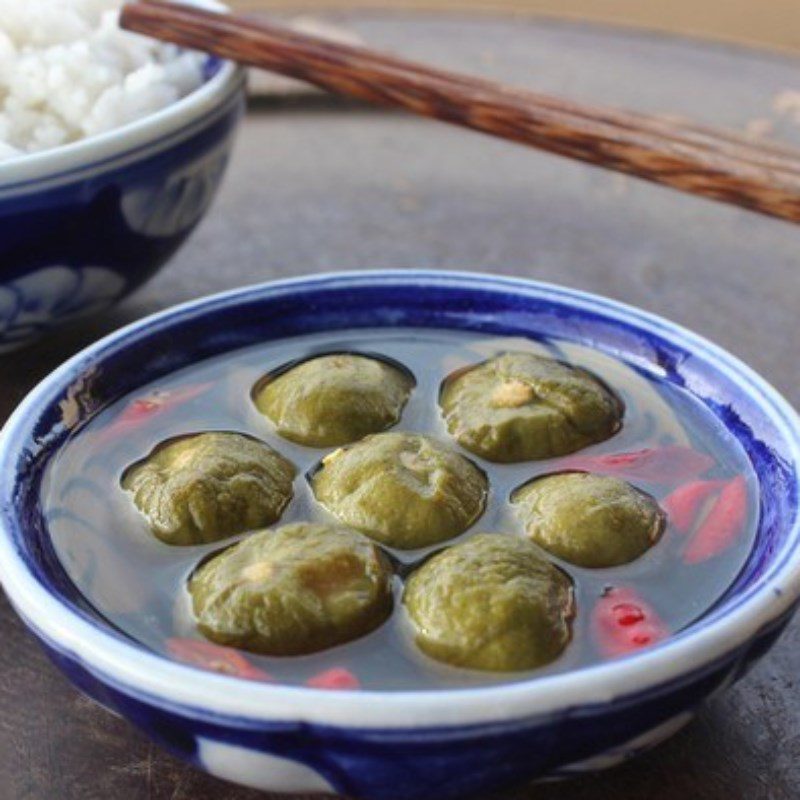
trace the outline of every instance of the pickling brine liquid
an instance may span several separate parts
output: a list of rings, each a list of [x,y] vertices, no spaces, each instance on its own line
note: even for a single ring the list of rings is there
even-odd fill
[[[237,673],[245,662],[253,667],[251,678],[302,685],[333,669],[346,670],[362,688],[382,690],[434,689],[515,681],[585,667],[650,645],[689,626],[717,602],[741,570],[754,540],[758,509],[755,477],[743,450],[712,414],[684,391],[591,348],[567,342],[501,338],[456,331],[399,328],[354,330],[298,337],[254,346],[196,364],[143,387],[106,408],[68,442],[50,468],[42,488],[46,518],[56,553],[70,578],[100,616],[142,646],[204,667]],[[386,622],[364,637],[311,655],[271,657],[242,652],[231,659],[208,648],[194,658],[191,641],[204,641],[195,624],[187,583],[199,564],[247,535],[242,534],[208,545],[172,546],[156,538],[120,483],[124,471],[168,438],[207,431],[240,431],[267,443],[295,465],[294,495],[278,524],[306,521],[337,523],[313,497],[307,478],[332,448],[309,448],[282,439],[252,401],[252,389],[264,375],[293,362],[328,352],[360,353],[397,361],[415,375],[416,385],[395,430],[428,434],[462,452],[487,473],[490,489],[485,511],[472,528],[453,540],[414,552],[383,547],[394,568],[394,612]],[[523,526],[509,504],[513,490],[532,479],[568,468],[617,475],[654,497],[668,513],[661,539],[639,558],[621,567],[582,569],[541,551],[574,582],[575,612],[570,642],[555,662],[528,672],[495,673],[458,668],[433,660],[418,649],[402,600],[404,579],[430,555],[481,532],[524,537]],[[625,405],[622,428],[608,440],[561,458],[512,464],[491,463],[460,449],[447,433],[438,404],[440,385],[448,374],[506,351],[532,352],[588,369],[614,390]]]

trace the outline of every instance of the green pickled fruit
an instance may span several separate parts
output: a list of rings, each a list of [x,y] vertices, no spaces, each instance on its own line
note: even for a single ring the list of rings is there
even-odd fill
[[[191,578],[189,588],[194,613],[200,631],[214,642],[268,655],[281,656],[308,654],[353,640],[370,632],[384,622],[392,612],[391,570],[387,560],[370,540],[355,531],[330,525],[299,523],[255,533],[204,563]]]
[[[370,436],[354,445],[335,451],[324,458],[320,468],[312,477],[312,487],[317,500],[341,522],[365,533],[375,540],[395,548],[412,549],[440,543],[461,534],[483,514],[488,490],[488,483],[484,473],[466,458],[434,440],[424,436],[408,433],[385,433]]]
[[[548,552],[575,565],[592,568],[610,567],[628,563],[641,556],[658,541],[664,526],[665,516],[656,501],[649,495],[618,478],[587,473],[575,472],[557,474],[536,479],[516,490],[512,496],[512,501],[529,537]]]
[[[122,487],[131,493],[135,505],[144,516],[155,536],[169,545],[195,545],[217,541],[245,531],[263,527],[277,521],[293,495],[294,466],[279,453],[264,443],[244,435],[228,432],[209,432],[177,438],[161,444],[146,458],[127,469],[122,480]]]
[[[297,443],[317,447],[337,446],[356,441],[366,435],[382,431],[396,424],[415,384],[413,377],[406,370],[376,358],[353,354],[331,354],[312,358],[260,383],[254,393],[255,407],[272,422],[280,436]]]
[[[620,429],[623,411],[622,404],[615,394],[590,372],[555,360],[523,352],[508,352],[456,373],[444,381],[440,395],[440,404],[448,430],[462,447],[492,462],[507,463],[558,457],[607,439]]]
[[[521,538],[498,534],[479,534],[462,543],[455,545],[425,562],[408,580],[403,600],[415,632],[415,639],[421,650],[436,660],[455,666],[479,670],[503,672],[528,670],[548,664],[559,656],[571,638],[571,621],[574,615],[573,585],[566,575],[543,558],[535,546]]]

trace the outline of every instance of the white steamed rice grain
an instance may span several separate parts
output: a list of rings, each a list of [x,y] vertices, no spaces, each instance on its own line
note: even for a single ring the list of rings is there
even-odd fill
[[[203,56],[120,30],[117,22],[121,0],[0,0],[0,161],[51,148],[110,130],[162,109],[199,87],[203,80]]]

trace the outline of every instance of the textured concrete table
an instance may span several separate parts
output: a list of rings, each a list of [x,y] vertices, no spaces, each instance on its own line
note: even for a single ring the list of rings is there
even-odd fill
[[[310,97],[293,103],[260,103],[247,119],[225,188],[209,218],[167,270],[118,309],[0,363],[3,419],[31,386],[66,357],[104,332],[171,303],[247,283],[323,270],[410,267],[486,270],[558,282],[629,301],[690,326],[750,361],[794,401],[800,404],[800,264],[800,229],[684,196],[443,126]],[[772,113],[773,98],[800,85],[798,64],[776,56],[627,33],[527,21],[428,19],[415,21],[363,16],[345,21],[369,41],[433,60],[581,98],[694,116],[708,122],[763,130],[772,120],[786,137],[796,133],[789,121]],[[42,656],[4,601],[0,598],[0,800],[144,800],[248,800],[258,795],[205,777],[153,747],[126,724],[82,699]],[[648,756],[615,771],[565,784],[521,788],[502,799],[575,800],[579,798],[727,800],[800,798],[800,618],[758,668],[728,693],[711,701],[689,728]]]

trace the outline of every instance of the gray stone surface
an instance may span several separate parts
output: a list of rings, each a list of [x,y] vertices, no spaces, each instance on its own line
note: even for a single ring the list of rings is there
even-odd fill
[[[310,97],[293,103],[259,102],[246,121],[224,190],[207,220],[164,272],[113,312],[55,336],[24,353],[0,361],[0,415],[5,418],[24,394],[59,362],[104,332],[172,303],[247,283],[333,269],[432,267],[513,274],[575,286],[633,303],[688,325],[741,356],[800,404],[798,228],[685,196],[445,126]],[[768,54],[646,35],[523,20],[363,17],[343,19],[369,41],[442,63],[578,98],[688,116],[741,129],[754,119],[771,119],[783,135],[796,136],[797,130],[770,112],[775,94],[800,85],[799,63]],[[192,799],[245,800],[258,796],[205,777],[156,749],[126,724],[79,697],[42,656],[4,600],[0,601],[0,799],[10,800]],[[492,800],[580,800],[591,798],[691,798],[695,800],[789,800],[800,796],[800,698],[794,681],[800,670],[800,619],[761,664],[737,686],[705,707],[691,726],[651,754],[612,772],[567,783],[524,788]]]

